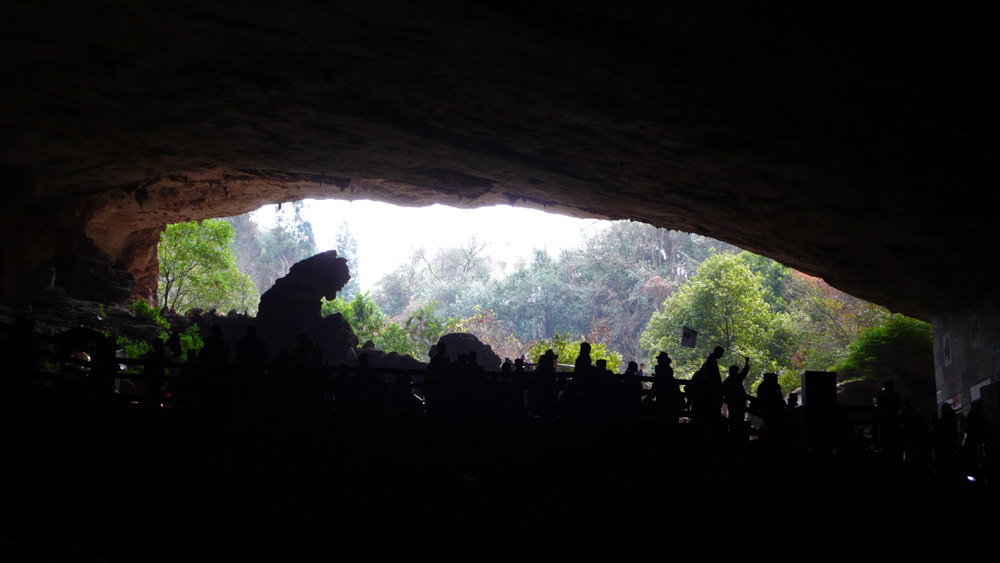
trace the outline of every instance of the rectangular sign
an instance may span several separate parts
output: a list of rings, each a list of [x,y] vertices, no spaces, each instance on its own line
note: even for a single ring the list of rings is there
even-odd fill
[[[697,332],[687,327],[683,327],[681,346],[693,348],[696,346]]]

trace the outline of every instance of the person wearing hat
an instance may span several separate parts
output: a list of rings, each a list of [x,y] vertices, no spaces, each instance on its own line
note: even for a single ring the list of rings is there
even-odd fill
[[[670,425],[678,423],[679,418],[685,407],[684,398],[677,381],[674,377],[674,371],[670,365],[672,361],[667,352],[659,352],[654,369],[654,381],[650,393],[655,398],[654,407],[657,420]]]

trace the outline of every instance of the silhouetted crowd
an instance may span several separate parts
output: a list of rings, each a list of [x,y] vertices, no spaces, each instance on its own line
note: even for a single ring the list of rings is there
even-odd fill
[[[414,415],[567,420],[584,423],[625,423],[643,421],[668,429],[684,426],[739,442],[752,440],[785,445],[806,441],[797,394],[789,394],[787,403],[774,373],[765,373],[754,397],[745,388],[752,358],[728,368],[724,378],[718,362],[726,351],[717,346],[690,379],[676,378],[667,352],[658,353],[650,376],[637,362],[629,362],[623,374],[612,373],[604,359],[592,360],[590,343],[582,343],[572,371],[560,370],[556,353],[549,349],[531,366],[524,357],[504,361],[497,371],[481,366],[475,351],[450,356],[445,342],[439,342],[425,369],[372,369],[367,352],[359,354],[357,365],[328,366],[319,345],[302,332],[296,335],[294,347],[272,355],[253,325],[248,325],[232,351],[220,325],[212,325],[200,351],[183,353],[179,332],[165,340],[151,339],[148,352],[138,361],[117,357],[114,338],[82,327],[48,338],[33,333],[31,320],[19,319],[6,330],[4,361],[19,375],[38,373],[42,364],[56,365],[65,380],[104,396],[121,397],[141,405],[172,408],[213,409],[234,402],[280,406],[298,410],[318,409],[341,413],[390,411]],[[893,457],[926,455],[940,462],[976,457],[983,448],[982,422],[976,406],[964,420],[946,404],[932,421],[907,410],[890,380],[875,398],[869,447]],[[4,387],[26,386],[27,377],[4,377]]]

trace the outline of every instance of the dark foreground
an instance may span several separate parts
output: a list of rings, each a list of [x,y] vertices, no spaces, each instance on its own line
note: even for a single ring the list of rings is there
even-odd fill
[[[353,561],[357,560],[514,561],[608,561],[715,560],[721,557],[787,560],[816,556],[837,557],[914,556],[945,546],[976,546],[992,519],[975,515],[995,503],[988,488],[905,464],[887,464],[875,454],[822,452],[803,448],[772,452],[755,443],[737,445],[696,436],[690,426],[669,434],[650,424],[595,426],[540,420],[439,419],[389,414],[350,415],[307,411],[290,406],[257,411],[235,404],[222,411],[195,413],[174,409],[66,401],[44,394],[30,393],[3,397],[0,527],[0,560],[78,561]]]

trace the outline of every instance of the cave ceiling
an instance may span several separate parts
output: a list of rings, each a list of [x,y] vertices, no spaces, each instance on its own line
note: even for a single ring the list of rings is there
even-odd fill
[[[3,7],[0,172],[6,210],[68,208],[84,218],[87,234],[114,257],[121,254],[129,233],[182,220],[244,213],[266,204],[312,198],[375,199],[406,205],[522,205],[582,216],[637,220],[723,239],[819,277],[853,294],[924,319],[994,288],[991,263],[1000,245],[985,190],[996,149],[992,15],[950,5],[820,2],[790,9],[741,3],[579,2],[234,2],[203,0],[152,4],[128,2],[6,2]]]

